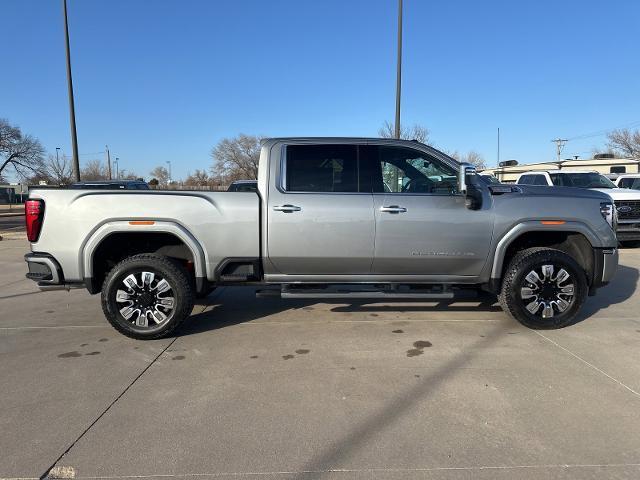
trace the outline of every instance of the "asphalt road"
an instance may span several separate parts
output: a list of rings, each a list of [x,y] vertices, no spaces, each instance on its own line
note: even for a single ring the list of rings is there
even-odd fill
[[[19,231],[24,230],[25,226],[25,220],[23,215],[16,216],[10,215],[4,215],[0,214],[0,233],[4,232],[15,231]]]
[[[179,478],[360,479],[567,479],[640,478],[640,296],[637,291],[640,263],[640,250],[623,250],[621,270],[613,283],[588,300],[581,323],[559,331],[530,331],[507,317],[493,302],[473,300],[451,303],[324,303],[255,298],[251,289],[225,288],[215,291],[174,338],[140,343],[117,334],[102,317],[99,300],[83,291],[39,293],[24,276],[25,241],[0,241],[0,477],[39,478],[55,465],[58,473],[79,478],[119,478],[175,477]]]

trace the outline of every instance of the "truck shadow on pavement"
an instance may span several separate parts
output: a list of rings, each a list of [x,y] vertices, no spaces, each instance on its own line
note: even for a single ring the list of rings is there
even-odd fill
[[[616,304],[622,303],[633,296],[637,289],[638,280],[640,276],[638,269],[622,265],[619,265],[613,281],[608,285],[599,289],[595,297],[588,297],[577,319],[576,323],[583,321],[602,310],[606,310],[607,308]]]
[[[330,305],[329,311],[324,313],[368,313],[373,316],[386,313],[437,312],[493,312],[498,313],[502,311],[495,296],[483,295],[441,301],[427,300],[391,300],[387,302],[366,300],[349,301],[344,299],[299,299],[255,298],[255,289],[244,287],[221,287],[195,306],[194,313],[177,332],[178,336],[183,336],[211,331],[261,319],[287,311],[314,311],[318,304]],[[574,325],[588,319],[597,313],[614,305],[624,302],[635,294],[640,275],[637,269],[620,265],[614,281],[609,285],[599,290],[596,296],[588,298]],[[285,320],[305,322],[305,319],[296,317]]]

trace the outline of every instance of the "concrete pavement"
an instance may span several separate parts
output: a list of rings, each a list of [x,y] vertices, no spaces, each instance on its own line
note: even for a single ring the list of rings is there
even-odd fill
[[[54,465],[73,468],[76,478],[187,477],[226,478],[367,479],[638,478],[640,474],[640,300],[637,290],[640,250],[622,250],[620,272],[613,283],[588,300],[583,320],[575,326],[557,331],[534,332],[518,325],[490,301],[371,303],[329,303],[255,298],[252,289],[224,288],[214,292],[173,339],[141,343],[119,335],[103,319],[98,298],[81,291],[40,293],[24,278],[25,241],[0,242],[0,430],[0,477],[40,477]]]

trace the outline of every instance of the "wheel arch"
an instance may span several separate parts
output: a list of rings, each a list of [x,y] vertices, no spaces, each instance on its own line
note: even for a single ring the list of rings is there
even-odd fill
[[[573,256],[576,260],[585,270],[590,281],[595,268],[595,260],[593,252],[594,247],[599,245],[598,237],[588,226],[580,222],[566,222],[562,224],[544,224],[540,221],[532,221],[518,224],[506,233],[497,244],[492,266],[491,275],[491,283],[499,283],[503,276],[504,270],[515,253],[520,250],[536,246],[546,246],[558,249]]]
[[[176,247],[167,256],[182,259],[193,262],[193,269],[197,291],[201,290],[206,282],[207,275],[206,268],[206,254],[199,241],[183,226],[172,221],[140,220],[131,219],[105,222],[95,229],[81,247],[79,260],[81,273],[88,290],[92,293],[99,291],[105,273],[96,268],[100,264],[96,254],[103,255],[110,245],[118,240],[125,240],[129,248],[121,249],[129,255],[139,253],[152,253],[139,248],[142,244],[152,245],[152,252],[158,252],[167,247]]]

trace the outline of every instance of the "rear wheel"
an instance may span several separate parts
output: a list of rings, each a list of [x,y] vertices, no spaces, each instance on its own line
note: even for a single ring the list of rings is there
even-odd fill
[[[102,289],[102,307],[107,320],[119,331],[129,337],[139,339],[155,339],[170,335],[191,312],[193,307],[194,295],[188,273],[177,263],[167,257],[153,254],[141,254],[127,258],[116,265],[108,274]]]
[[[536,329],[556,329],[572,324],[586,298],[588,291],[586,272],[572,257],[561,251],[549,248],[531,248],[516,254],[506,269],[499,299],[502,308],[525,326]]]

